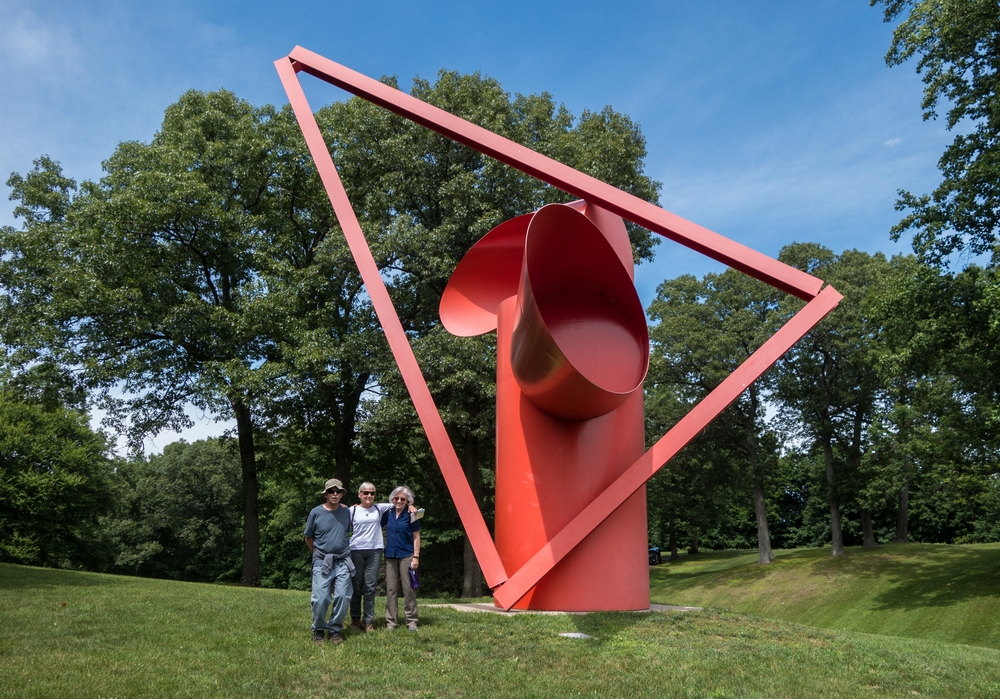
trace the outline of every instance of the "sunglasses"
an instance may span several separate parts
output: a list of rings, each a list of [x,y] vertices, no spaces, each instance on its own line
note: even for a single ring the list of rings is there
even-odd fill
[[[333,488],[324,491],[328,494],[342,494],[347,491],[343,490],[340,490]]]
[[[359,495],[366,496],[373,496],[375,495],[375,491],[362,491]]]
[[[394,497],[393,501],[398,502],[406,502],[407,498],[404,496],[400,496],[395,498]]]

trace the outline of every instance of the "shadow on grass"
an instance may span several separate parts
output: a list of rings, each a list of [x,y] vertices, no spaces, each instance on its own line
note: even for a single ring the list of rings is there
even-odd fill
[[[597,612],[584,615],[571,615],[572,624],[578,632],[586,634],[599,643],[611,642],[616,635],[625,631],[643,622],[649,614],[657,612]]]
[[[8,564],[0,564],[0,589],[44,589],[48,587],[63,587],[67,586],[90,587],[102,587],[114,584],[126,584],[130,578],[56,569],[42,568]]]
[[[916,555],[901,559],[892,559],[881,563],[881,574],[895,584],[894,588],[875,597],[873,609],[884,610],[947,606],[977,598],[1000,597],[1000,550],[948,546],[941,551],[933,551],[933,555]]]
[[[728,550],[700,554],[696,560],[682,558],[678,561],[672,562],[668,568],[651,568],[650,575],[651,587],[666,584],[671,588],[684,589],[695,586],[713,587],[729,585],[735,582],[746,582],[763,578],[782,564],[798,558],[798,552],[783,552],[770,566],[761,566],[756,563],[757,552],[753,550]],[[723,564],[735,559],[752,559],[752,562],[738,563],[731,565]]]
[[[752,584],[774,576],[788,584],[800,584],[812,579],[843,586],[866,580],[874,580],[884,590],[871,598],[873,610],[904,610],[934,607],[945,607],[973,599],[1000,597],[1000,548],[919,544],[883,545],[875,549],[848,548],[844,557],[830,557],[827,549],[804,549],[782,552],[771,565],[739,564],[728,568],[708,567],[686,570],[681,564],[666,574],[650,574],[655,596],[663,597],[669,590],[684,591],[694,588],[708,590]]]

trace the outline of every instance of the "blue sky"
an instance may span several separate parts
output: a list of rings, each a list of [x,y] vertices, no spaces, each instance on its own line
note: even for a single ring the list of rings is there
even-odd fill
[[[397,75],[405,88],[414,76],[432,79],[440,68],[488,74],[513,93],[549,92],[575,114],[609,105],[638,121],[647,139],[646,173],[663,184],[660,204],[673,212],[772,256],[792,241],[817,241],[839,252],[849,248],[890,253],[908,251],[908,242],[892,243],[887,231],[902,215],[893,208],[897,189],[929,192],[939,179],[935,162],[951,138],[940,121],[923,122],[919,108],[922,86],[913,64],[888,69],[883,60],[893,30],[865,0],[642,2],[387,2],[383,0],[282,3],[166,0],[158,3],[105,0],[16,2],[0,0],[0,174],[28,171],[37,155],[50,154],[77,180],[100,178],[100,164],[121,140],[150,140],[166,108],[185,90],[226,88],[257,104],[286,102],[272,63],[299,44],[370,76]],[[665,240],[654,262],[640,266],[636,279],[645,305],[661,280],[684,273],[703,274],[720,266]],[[313,106],[344,98],[345,94],[305,76],[303,82]],[[0,225],[16,225],[6,195],[0,201]],[[222,429],[206,420],[188,439]],[[165,434],[155,441],[157,450],[174,437]]]

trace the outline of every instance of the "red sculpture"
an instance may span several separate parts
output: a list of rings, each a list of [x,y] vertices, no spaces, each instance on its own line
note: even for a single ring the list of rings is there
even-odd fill
[[[399,91],[298,47],[275,65],[392,350],[496,603],[506,609],[623,610],[649,607],[644,483],[839,302],[841,295],[817,279]],[[441,300],[441,319],[449,331],[463,336],[498,331],[496,543],[490,535],[435,406],[299,82],[297,72],[308,73],[581,198],[570,205],[553,204],[500,225],[475,244],[456,269]],[[643,311],[634,288],[631,252],[622,217],[807,301],[805,307],[648,450],[644,451],[641,384],[648,365],[648,336]]]

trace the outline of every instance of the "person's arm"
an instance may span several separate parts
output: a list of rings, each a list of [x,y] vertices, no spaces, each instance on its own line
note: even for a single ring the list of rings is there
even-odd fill
[[[314,539],[311,537],[307,537],[304,539],[311,556],[314,552],[314,547],[313,543]]]
[[[413,537],[414,553],[410,564],[410,568],[417,569],[419,564],[420,538],[420,534],[419,530],[413,532]]]

